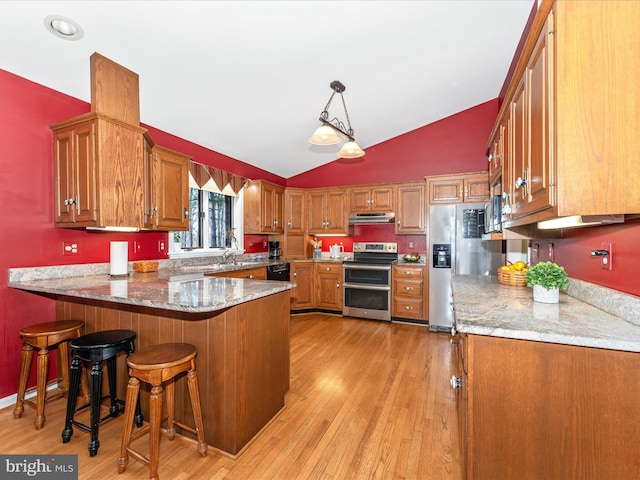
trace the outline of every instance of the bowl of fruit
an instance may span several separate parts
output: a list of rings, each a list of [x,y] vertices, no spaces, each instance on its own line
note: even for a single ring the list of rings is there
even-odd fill
[[[501,284],[513,286],[526,286],[526,273],[528,266],[524,261],[517,261],[513,263],[509,262],[498,269],[498,280]]]
[[[403,260],[406,262],[413,263],[417,263],[420,259],[421,257],[419,253],[408,253],[403,256]]]

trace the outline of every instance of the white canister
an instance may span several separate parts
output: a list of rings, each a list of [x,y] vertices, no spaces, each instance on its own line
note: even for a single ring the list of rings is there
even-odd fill
[[[110,275],[115,276],[128,274],[128,242],[124,241],[112,241],[110,244]]]

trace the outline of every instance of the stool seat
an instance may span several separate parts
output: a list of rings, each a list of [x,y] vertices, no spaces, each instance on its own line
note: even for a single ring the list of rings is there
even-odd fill
[[[69,350],[68,342],[80,336],[85,323],[80,320],[65,320],[31,325],[22,329],[20,333],[23,343],[16,404],[13,411],[14,418],[20,418],[24,411],[24,403],[36,408],[35,429],[41,429],[45,422],[44,407],[46,402],[66,395],[68,388]],[[60,353],[62,384],[57,392],[51,392],[47,395],[46,388],[49,365],[49,349],[57,345]],[[37,372],[36,403],[25,399],[26,387],[32,363],[34,349],[38,349]]]
[[[62,435],[63,444],[69,442],[72,435],[74,425],[91,433],[88,449],[90,456],[96,456],[99,446],[98,432],[100,423],[115,417],[124,410],[125,401],[117,398],[116,389],[116,358],[118,353],[123,352],[129,356],[135,351],[134,342],[137,334],[131,330],[107,330],[80,336],[70,342],[73,356],[70,369],[70,382],[65,425]],[[86,404],[76,408],[78,390],[83,362],[91,363],[90,403]],[[102,364],[105,360],[107,364],[109,395],[102,397]],[[90,422],[88,426],[74,419],[76,413],[90,407]],[[143,420],[139,402],[134,398],[134,406],[136,411],[135,422],[137,426],[141,426]],[[110,401],[109,414],[100,418],[100,403],[108,397]]]
[[[128,386],[120,456],[117,463],[119,474],[125,471],[129,461],[129,454],[149,466],[149,480],[158,480],[160,425],[162,421],[162,400],[163,384],[166,384],[167,416],[167,435],[170,441],[175,438],[175,425],[196,435],[198,444],[197,450],[202,457],[206,456],[208,447],[204,438],[204,431],[195,362],[197,351],[194,345],[183,343],[167,343],[148,347],[140,350],[129,356],[127,361],[130,378]],[[178,375],[187,372],[188,387],[195,424],[195,428],[176,421],[174,417],[175,391],[175,380]],[[131,404],[139,393],[140,381],[151,384],[150,409],[150,423],[132,436],[132,427],[134,411]],[[149,457],[130,447],[131,440],[150,430],[149,441]]]

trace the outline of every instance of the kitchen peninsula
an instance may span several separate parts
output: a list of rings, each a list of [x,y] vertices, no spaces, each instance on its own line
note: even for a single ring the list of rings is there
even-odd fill
[[[640,428],[640,385],[635,374],[640,368],[640,299],[574,279],[567,294],[561,294],[559,305],[533,302],[531,288],[500,285],[494,276],[457,275],[452,279],[457,334],[452,338],[458,352],[456,374],[452,379],[457,395],[463,465],[470,479],[516,478],[521,479],[569,479],[640,478],[640,450],[637,439]]]
[[[210,446],[234,456],[284,407],[284,397],[289,388],[289,308],[291,283],[207,276],[202,272],[188,273],[182,268],[162,268],[157,272],[142,273],[134,272],[123,278],[110,278],[107,264],[43,267],[10,269],[8,286],[49,297],[56,301],[56,318],[60,320],[73,318],[85,320],[85,333],[111,329],[131,329],[137,333],[136,348],[167,342],[184,342],[194,344],[199,352],[196,360],[206,440]],[[186,382],[181,378],[176,385],[176,418],[189,424],[191,417]],[[118,392],[123,399],[128,379],[125,358],[118,358]],[[148,414],[148,392],[142,391],[143,413]]]

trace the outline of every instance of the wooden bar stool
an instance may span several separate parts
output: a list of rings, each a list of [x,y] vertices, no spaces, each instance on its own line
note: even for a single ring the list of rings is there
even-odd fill
[[[193,345],[182,343],[167,343],[148,347],[140,350],[129,357],[127,361],[130,378],[127,389],[126,403],[120,456],[117,463],[119,473],[124,473],[129,461],[128,454],[149,466],[149,480],[158,480],[160,429],[162,418],[162,385],[166,382],[166,391],[168,422],[166,432],[170,441],[175,438],[175,425],[196,435],[198,443],[197,450],[202,457],[206,456],[208,447],[205,441],[201,408],[195,362],[197,351]],[[187,371],[188,387],[195,424],[194,429],[175,420],[174,413],[175,376]],[[152,386],[150,400],[150,424],[141,429],[132,436],[133,404],[139,393],[140,381],[148,383]],[[130,441],[150,429],[149,446],[149,458],[130,447]]]
[[[44,412],[45,402],[67,395],[68,385],[69,355],[68,342],[80,336],[85,323],[80,320],[64,320],[66,321],[49,322],[28,326],[20,331],[23,342],[20,371],[18,385],[17,400],[13,412],[14,419],[20,418],[24,411],[24,403],[36,408],[35,429],[40,430],[46,421]],[[57,345],[60,353],[62,384],[58,391],[47,394],[46,390],[49,362],[49,349]],[[38,349],[36,399],[35,403],[25,398],[26,387],[32,363],[34,349]]]
[[[115,417],[124,410],[125,401],[117,398],[116,385],[116,359],[118,353],[123,352],[130,356],[135,350],[134,343],[136,332],[129,330],[108,330],[80,336],[70,342],[73,355],[70,369],[69,388],[65,425],[62,435],[63,443],[68,443],[73,433],[73,425],[91,433],[88,449],[91,457],[96,455],[100,444],[98,438],[99,424],[111,418]],[[76,408],[78,390],[81,379],[83,362],[91,362],[90,402],[80,407]],[[103,375],[102,364],[105,360],[107,364],[109,394],[102,397],[102,381]],[[74,419],[75,414],[90,407],[90,422],[88,426]],[[143,419],[139,403],[135,397],[131,403],[136,412],[135,421],[137,426],[141,426]],[[110,405],[108,414],[101,418],[100,413],[101,401],[110,398]]]

